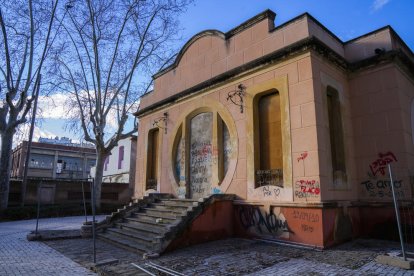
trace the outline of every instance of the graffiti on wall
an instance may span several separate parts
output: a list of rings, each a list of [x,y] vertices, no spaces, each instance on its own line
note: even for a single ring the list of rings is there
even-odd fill
[[[392,192],[391,181],[387,179],[380,179],[376,180],[374,179],[371,179],[361,182],[361,184],[366,191],[369,197],[378,198],[391,198],[392,196]],[[403,181],[401,180],[395,180],[394,183],[395,192],[397,197],[402,197],[404,196],[404,192],[402,189],[402,185]]]
[[[211,112],[207,112],[205,113],[201,113],[192,118],[190,124],[190,160],[189,164],[190,196],[193,198],[200,198],[210,193],[211,186],[212,168],[212,126],[213,116]]]
[[[222,190],[220,188],[216,187],[212,188],[212,189],[211,193],[214,194],[223,194]]]
[[[319,197],[320,193],[320,185],[318,181],[314,180],[306,180],[300,179],[295,182],[295,196],[299,198],[315,198]]]
[[[388,163],[389,164],[394,162],[398,162],[396,157],[391,151],[384,153],[379,153],[378,156],[379,158],[372,162],[369,166],[371,172],[374,177],[378,175],[380,175],[384,176],[387,170]]]
[[[307,211],[295,210],[293,212],[293,219],[297,220],[300,224],[300,230],[303,232],[307,233],[311,233],[315,231],[316,227],[315,223],[317,223],[320,221],[319,214],[311,211]]]
[[[369,164],[370,171],[368,173],[369,178],[361,182],[362,189],[366,191],[368,197],[373,198],[392,198],[392,191],[391,182],[389,178],[387,178],[388,174],[388,164],[399,162],[396,156],[393,152],[389,151],[385,153],[378,153],[378,158]],[[395,192],[397,197],[404,197],[404,192],[402,188],[403,180],[394,180],[394,184]]]
[[[256,186],[258,187],[270,185],[276,186],[283,187],[283,169],[273,169],[269,170],[256,170]]]
[[[255,234],[261,235],[262,234],[270,234],[278,237],[282,236],[286,238],[288,237],[290,231],[288,225],[288,223],[283,214],[279,212],[275,213],[275,209],[281,210],[278,208],[271,208],[269,212],[263,211],[257,206],[239,206],[238,211],[239,220],[244,229]]]
[[[262,193],[263,191],[263,196],[268,198],[271,197],[278,198],[280,194],[281,191],[280,188],[271,186],[263,186],[262,188],[261,186]]]
[[[305,160],[308,155],[308,153],[306,152],[301,153],[300,155],[297,159],[298,162],[302,160],[302,161]]]

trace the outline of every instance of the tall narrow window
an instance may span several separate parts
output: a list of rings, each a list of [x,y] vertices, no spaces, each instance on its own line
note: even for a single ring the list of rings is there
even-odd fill
[[[148,143],[147,169],[147,178],[146,189],[152,189],[156,190],[157,189],[158,167],[158,156],[159,148],[158,143],[159,131],[158,129],[154,129],[149,132]]]
[[[283,186],[283,161],[282,138],[281,121],[280,98],[279,93],[271,93],[263,96],[259,99],[257,107],[258,108],[259,132],[258,136],[259,150],[260,162],[257,170],[256,171],[256,187],[270,185]]]
[[[346,173],[344,143],[340,104],[338,93],[336,90],[331,87],[328,87],[327,92],[327,101],[329,124],[329,132],[331,148],[332,165],[333,173],[333,177],[334,181],[340,179],[338,178],[344,179]]]
[[[118,159],[118,169],[122,169],[123,162],[124,158],[124,146],[120,146],[119,148]]]

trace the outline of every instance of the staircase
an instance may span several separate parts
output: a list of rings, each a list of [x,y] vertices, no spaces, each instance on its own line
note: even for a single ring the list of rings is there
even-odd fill
[[[151,255],[157,255],[163,252],[173,240],[178,238],[199,215],[210,205],[219,200],[232,200],[235,198],[231,195],[215,195],[198,200],[184,199],[175,199],[172,195],[166,194],[151,194],[115,212],[105,220],[98,224],[98,238],[126,249],[139,253]]]

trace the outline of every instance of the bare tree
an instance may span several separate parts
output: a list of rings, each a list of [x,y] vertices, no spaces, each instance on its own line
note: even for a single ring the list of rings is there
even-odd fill
[[[57,71],[64,90],[73,94],[70,105],[73,124],[83,132],[85,140],[95,145],[97,154],[95,183],[96,207],[100,207],[102,179],[104,163],[110,152],[117,144],[119,140],[129,137],[138,130],[136,124],[129,129],[125,129],[129,115],[136,110],[140,95],[147,92],[152,86],[152,75],[172,60],[174,51],[171,42],[177,37],[178,29],[178,15],[189,5],[189,0],[85,0],[67,3],[68,15],[63,23],[65,34],[60,40],[62,46],[56,54]],[[116,120],[112,124],[112,132],[110,127],[111,120]]]
[[[26,122],[28,113],[31,108],[36,88],[40,83],[40,75],[53,39],[54,21],[59,0],[53,1],[33,0],[13,0],[0,0],[0,7],[0,123],[1,150],[0,163],[0,210],[6,209],[8,204],[10,173],[10,158],[14,135],[18,126]]]

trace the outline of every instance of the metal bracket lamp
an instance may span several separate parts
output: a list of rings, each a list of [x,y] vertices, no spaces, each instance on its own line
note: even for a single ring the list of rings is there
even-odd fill
[[[155,126],[161,129],[164,129],[165,134],[167,134],[167,128],[168,116],[168,112],[163,113],[163,116],[160,117],[155,119],[153,123],[153,126]]]
[[[234,91],[228,92],[228,94],[226,100],[229,101],[229,100],[234,104],[240,107],[240,113],[243,113],[244,109],[244,104],[243,106],[246,87],[242,84],[240,84],[236,87],[238,88]]]

